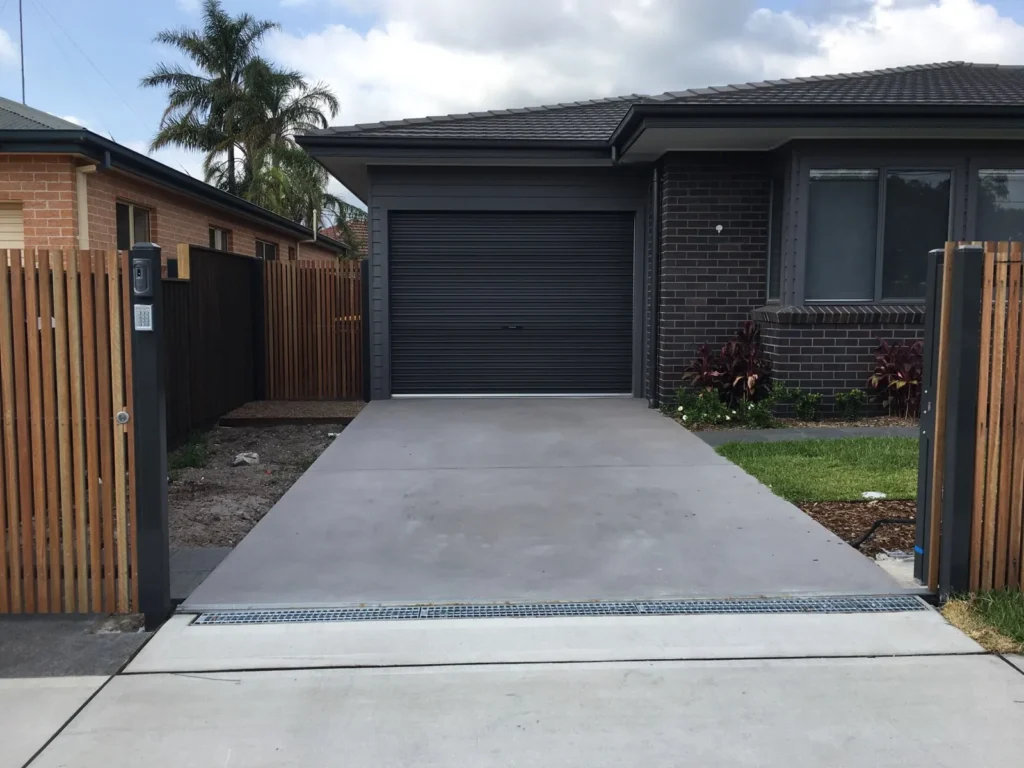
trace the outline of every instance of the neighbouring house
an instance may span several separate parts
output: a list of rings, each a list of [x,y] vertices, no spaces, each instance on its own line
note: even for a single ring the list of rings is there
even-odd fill
[[[104,249],[127,249],[137,242],[153,241],[162,246],[165,257],[174,255],[177,244],[185,243],[267,259],[335,259],[347,252],[347,247],[314,231],[65,120],[0,97],[0,248],[69,247]]]
[[[349,248],[348,257],[362,259],[366,258],[368,237],[366,219],[351,219],[346,222],[347,232],[339,226],[333,226],[321,230],[321,234],[347,244]]]
[[[628,393],[656,403],[671,395],[700,343],[722,344],[749,317],[758,321],[777,379],[830,396],[866,384],[876,339],[918,339],[923,333],[926,254],[949,239],[1024,239],[1024,68],[954,62],[534,107],[333,128],[299,137],[299,142],[369,206],[371,382],[373,396],[438,393]]]

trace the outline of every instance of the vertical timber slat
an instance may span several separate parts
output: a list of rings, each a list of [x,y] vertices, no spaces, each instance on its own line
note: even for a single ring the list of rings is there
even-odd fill
[[[985,247],[981,324],[981,335],[979,347],[979,372],[978,413],[975,449],[974,495],[972,514],[971,557],[971,590],[981,589],[984,545],[984,512],[986,489],[986,469],[989,422],[988,416],[990,387],[993,292],[995,276],[995,248],[987,243]]]
[[[957,256],[954,243],[947,243],[944,256],[942,294],[937,363],[938,372],[935,389],[935,419],[933,465],[928,551],[928,588],[935,592],[938,588],[939,571],[943,473],[945,450],[946,397],[948,384],[948,367],[946,363],[949,347],[951,318],[950,309],[953,286],[952,274],[954,261]]]

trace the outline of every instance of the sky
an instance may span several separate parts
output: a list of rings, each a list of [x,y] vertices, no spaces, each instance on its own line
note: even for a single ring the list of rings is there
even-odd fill
[[[631,93],[652,93],[696,87],[953,60],[1024,65],[1024,0],[574,0],[224,0],[225,9],[277,21],[281,28],[267,37],[263,54],[333,88],[342,105],[332,124],[341,125],[391,119],[555,103]],[[152,41],[159,30],[200,24],[200,0],[23,0],[26,103],[78,123],[143,152],[159,127],[166,94],[158,89],[140,89],[139,82],[158,62],[177,62],[175,52]],[[0,0],[0,96],[21,100],[18,31],[18,0]],[[201,156],[174,149],[151,154],[163,162],[201,178]]]

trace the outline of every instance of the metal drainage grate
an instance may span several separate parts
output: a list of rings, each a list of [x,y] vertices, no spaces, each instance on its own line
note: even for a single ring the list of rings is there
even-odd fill
[[[927,610],[927,605],[917,598],[909,596],[892,596],[810,597],[716,600],[709,599],[475,604],[409,605],[390,605],[367,607],[216,612],[201,614],[194,623],[200,625],[235,625],[332,622],[498,618],[577,617],[658,615],[771,614],[825,614],[884,613]]]

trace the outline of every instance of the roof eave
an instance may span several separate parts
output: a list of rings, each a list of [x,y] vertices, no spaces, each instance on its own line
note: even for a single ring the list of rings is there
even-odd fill
[[[529,149],[584,151],[591,150],[605,150],[609,144],[603,140],[577,140],[513,139],[387,136],[371,136],[339,132],[296,135],[296,140],[300,146],[310,151],[334,148],[354,149],[358,148],[375,149],[404,149],[421,148],[459,150],[507,150],[511,151]]]
[[[609,143],[621,152],[626,150],[636,139],[648,120],[655,118],[685,117],[702,119],[747,117],[752,118],[773,118],[814,119],[826,117],[850,117],[858,120],[909,117],[916,119],[962,117],[987,117],[1011,119],[1024,118],[1024,105],[1005,106],[973,104],[741,104],[676,103],[662,104],[638,103],[631,106],[609,139]]]

